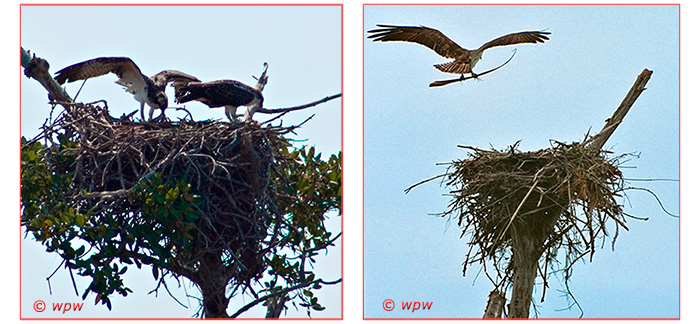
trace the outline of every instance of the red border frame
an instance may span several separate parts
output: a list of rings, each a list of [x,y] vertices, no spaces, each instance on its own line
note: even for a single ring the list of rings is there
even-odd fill
[[[178,7],[191,6],[254,6],[269,7],[273,6],[292,7],[304,7],[308,6],[321,7],[340,7],[341,45],[341,94],[344,93],[344,3],[327,3],[323,4],[303,3],[294,4],[292,3],[267,4],[247,3],[236,4],[214,3],[192,4],[182,3],[171,4],[161,3],[120,3],[112,4],[106,3],[102,4],[78,3],[54,4],[48,3],[19,4],[19,33],[20,47],[22,43],[21,34],[22,19],[21,21],[21,11],[23,6],[121,6],[174,6]],[[22,227],[19,219],[19,258],[20,280],[18,283],[19,297],[19,320],[26,320],[144,320],[178,320],[182,321],[193,320],[202,320],[199,318],[141,318],[137,317],[131,318],[102,318],[98,317],[90,318],[63,318],[41,317],[33,318],[22,317],[22,307],[21,270],[22,266],[21,259]],[[344,281],[341,281],[340,304],[340,318],[281,318],[272,320],[308,320],[317,321],[321,320],[340,321],[344,319],[344,312],[345,308],[344,299]],[[341,152],[344,152],[344,100],[341,96]],[[345,235],[341,235],[341,279],[344,278],[344,261]],[[345,202],[341,197],[340,218],[341,216],[341,233],[344,233],[344,222],[345,218],[343,214]],[[240,320],[253,321],[268,320],[264,318],[225,318],[212,320]],[[341,178],[345,178],[344,155],[341,155]],[[22,81],[22,67],[20,63],[19,68],[19,85]],[[20,100],[20,119],[19,136],[21,139],[21,99]],[[19,175],[18,183],[21,183],[21,171]],[[19,87],[19,94],[21,98],[21,87]],[[19,210],[21,210],[21,196],[20,199],[20,206]],[[345,187],[341,183],[341,188]]]
[[[659,5],[678,6],[678,34],[679,38],[678,51],[679,68],[678,73],[678,122],[679,136],[678,140],[679,148],[678,158],[679,164],[678,177],[679,181],[678,186],[678,191],[679,195],[678,200],[679,205],[678,230],[679,239],[678,244],[679,249],[678,262],[679,275],[678,312],[679,316],[676,318],[543,318],[515,319],[516,320],[609,320],[613,321],[636,320],[680,320],[681,308],[681,243],[681,220],[680,216],[681,190],[681,119],[681,89],[680,85],[681,75],[681,3],[555,3],[549,4],[523,3],[421,3],[363,3],[362,22],[363,29],[365,24],[365,7],[370,6],[397,6],[401,5],[414,6],[434,6],[438,5],[453,6],[479,5],[480,6],[496,5],[501,6],[513,5],[524,6],[552,6],[587,5],[594,6],[623,5],[636,6],[643,5],[652,6]],[[374,321],[392,321],[396,320],[403,321],[454,320],[505,320],[503,319],[463,318],[373,318],[365,317],[365,287],[364,272],[365,268],[364,251],[365,245],[364,224],[365,216],[364,193],[364,176],[363,179],[362,220],[363,234],[362,238],[363,250],[363,258],[362,262],[363,272],[362,303],[362,319]],[[364,52],[366,44],[364,29],[362,34],[363,64],[363,68],[362,72],[363,78],[362,92],[363,120],[362,132],[363,142],[365,138],[364,119],[364,109],[365,105],[364,90],[364,73],[365,59]],[[364,141],[363,143],[363,157],[364,155]],[[363,160],[363,172],[364,170],[364,158]]]

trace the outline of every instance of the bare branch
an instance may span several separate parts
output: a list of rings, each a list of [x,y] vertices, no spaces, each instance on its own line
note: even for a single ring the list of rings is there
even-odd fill
[[[50,100],[62,102],[73,102],[69,95],[65,92],[61,85],[52,78],[48,71],[49,69],[49,63],[44,59],[38,57],[34,54],[30,55],[29,51],[27,51],[21,48],[21,63],[24,68],[24,72],[27,77],[37,80],[49,93]]]
[[[600,151],[604,145],[621,122],[636,100],[645,89],[645,85],[649,80],[653,72],[645,68],[638,77],[633,85],[619,106],[613,114],[607,121],[601,131],[589,140],[589,148],[595,151]]]
[[[269,114],[280,113],[286,113],[292,111],[299,110],[315,106],[322,103],[341,97],[341,93],[330,96],[328,96],[319,100],[307,104],[286,108],[262,108],[256,113],[265,113]]]

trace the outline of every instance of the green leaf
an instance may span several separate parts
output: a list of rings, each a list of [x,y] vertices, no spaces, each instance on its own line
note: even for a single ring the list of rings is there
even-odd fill
[[[167,192],[166,197],[166,201],[174,201],[179,195],[179,187],[174,187]]]
[[[86,220],[84,215],[80,214],[78,214],[77,216],[76,214],[75,220],[76,224],[80,227],[82,227],[85,223]]]

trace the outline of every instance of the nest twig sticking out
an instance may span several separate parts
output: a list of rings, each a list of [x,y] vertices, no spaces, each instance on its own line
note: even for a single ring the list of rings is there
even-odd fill
[[[568,249],[567,259],[573,262],[585,254],[593,253],[597,236],[610,234],[605,225],[611,219],[617,227],[626,228],[622,207],[617,201],[623,189],[623,177],[617,166],[619,158],[608,159],[578,143],[571,144],[555,143],[551,148],[530,152],[517,151],[517,144],[504,151],[486,150],[470,147],[469,158],[452,162],[446,178],[447,186],[455,189],[450,192],[452,199],[444,215],[456,215],[464,235],[471,233],[470,249],[464,264],[464,272],[468,265],[489,260],[500,260],[507,248],[519,243],[519,237],[528,237],[528,242],[534,242],[540,253],[546,252],[547,260],[553,259],[558,249],[564,247]],[[508,270],[500,275],[509,276]]]
[[[69,108],[44,128],[43,139],[51,142],[63,131],[79,144],[65,151],[75,159],[70,167],[74,169],[73,189],[64,195],[68,203],[79,211],[91,210],[91,214],[105,222],[116,217],[130,217],[129,226],[152,222],[153,215],[143,214],[144,201],[134,198],[148,180],[158,173],[163,182],[185,180],[191,187],[188,197],[199,196],[203,201],[196,206],[197,219],[190,242],[185,250],[177,243],[161,242],[178,262],[168,266],[196,281],[198,267],[213,255],[226,256],[223,267],[230,277],[242,283],[260,276],[264,268],[261,263],[265,251],[261,251],[260,244],[270,223],[269,210],[276,210],[268,189],[269,171],[275,159],[276,149],[284,143],[281,135],[292,131],[294,127],[262,127],[254,121],[239,123],[224,123],[210,120],[197,122],[184,120],[176,123],[137,123],[125,117],[118,119],[109,116],[106,109],[92,105],[68,104]],[[122,229],[127,236],[130,230]]]

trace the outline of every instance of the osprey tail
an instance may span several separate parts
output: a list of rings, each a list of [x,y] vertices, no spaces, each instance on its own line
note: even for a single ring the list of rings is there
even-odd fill
[[[174,88],[176,99],[181,97],[185,95],[189,90],[188,86],[190,82],[191,81],[177,80],[172,82],[171,86]]]
[[[452,61],[454,62],[447,62],[449,63],[437,64],[433,66],[444,73],[461,74],[467,74],[472,73],[472,70],[470,64],[462,62]]]

